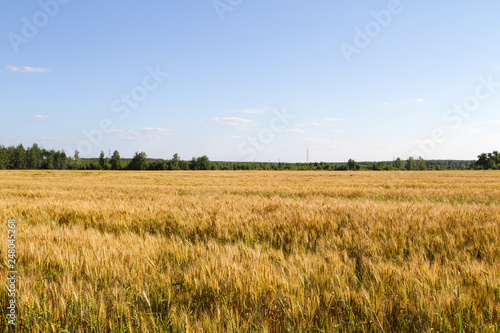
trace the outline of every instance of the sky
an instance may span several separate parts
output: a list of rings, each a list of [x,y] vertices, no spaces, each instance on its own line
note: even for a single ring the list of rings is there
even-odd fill
[[[0,6],[0,144],[31,146],[35,142],[47,149],[63,150],[71,156],[78,149],[81,157],[97,157],[100,152],[119,151],[122,157],[131,157],[137,151],[145,151],[150,158],[170,158],[177,152],[183,160],[205,155],[216,161],[306,162],[309,154],[309,161],[342,162],[352,158],[358,161],[378,161],[421,156],[426,159],[475,159],[478,154],[500,149],[500,2],[491,0],[478,2],[466,1],[394,0],[384,1],[316,0],[305,1],[289,0],[105,1],[51,0],[29,1],[3,0]]]

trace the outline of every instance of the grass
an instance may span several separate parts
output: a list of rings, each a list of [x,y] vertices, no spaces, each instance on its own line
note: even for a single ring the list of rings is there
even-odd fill
[[[500,325],[500,173],[494,171],[404,172],[166,172],[0,171],[1,264],[3,273],[7,270],[7,220],[15,216],[19,233],[17,242],[19,281],[18,332],[33,332],[258,332],[499,332]],[[5,317],[8,298],[3,287],[0,291],[0,314]],[[7,332],[6,321],[1,321],[0,329]]]

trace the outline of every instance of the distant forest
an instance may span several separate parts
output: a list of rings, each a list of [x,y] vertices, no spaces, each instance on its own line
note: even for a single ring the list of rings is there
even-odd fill
[[[70,157],[64,151],[46,150],[35,144],[26,149],[21,143],[17,146],[4,147],[0,144],[0,169],[18,170],[27,169],[70,170],[323,170],[327,171],[370,170],[456,170],[500,170],[500,156],[498,151],[478,155],[478,159],[474,161],[460,160],[425,160],[421,157],[417,158],[411,157],[404,159],[398,158],[393,161],[371,162],[357,162],[351,159],[346,163],[334,163],[320,162],[304,163],[260,162],[227,162],[211,161],[206,155],[188,160],[182,160],[177,153],[170,159],[148,159],[145,152],[136,152],[133,158],[129,159],[121,158],[119,152],[115,150],[111,156],[106,156],[102,150],[99,158],[80,158],[78,150]]]

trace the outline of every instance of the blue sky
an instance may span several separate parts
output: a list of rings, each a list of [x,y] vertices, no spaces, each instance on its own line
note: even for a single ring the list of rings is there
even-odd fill
[[[207,154],[212,160],[305,161],[308,148],[311,161],[344,161],[351,158],[361,161],[391,160],[395,157],[422,156],[427,159],[474,159],[478,153],[500,149],[500,22],[498,18],[500,3],[492,0],[479,3],[464,0],[435,2],[429,0],[373,1],[360,3],[346,0],[278,1],[261,0],[133,1],[99,1],[56,0],[24,1],[4,0],[0,6],[0,144],[29,146],[36,141],[47,149],[63,149],[70,155],[78,148],[83,156],[98,156],[101,150],[118,150],[123,157],[131,157],[135,151],[145,151],[149,157],[169,158],[176,152],[184,159]]]

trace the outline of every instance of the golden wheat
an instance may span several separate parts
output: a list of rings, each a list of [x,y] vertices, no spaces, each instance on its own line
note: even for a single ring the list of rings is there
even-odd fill
[[[493,171],[409,172],[104,172],[0,171],[1,260],[5,272],[7,268],[6,223],[9,218],[16,218],[19,234],[17,242],[19,281],[18,330],[24,332],[46,331],[95,332],[109,331],[148,332],[303,332],[307,331],[350,332],[442,332],[469,331],[496,332],[500,329],[500,173]],[[5,317],[8,298],[4,287],[0,293],[1,313]],[[7,330],[5,320],[0,325]]]

